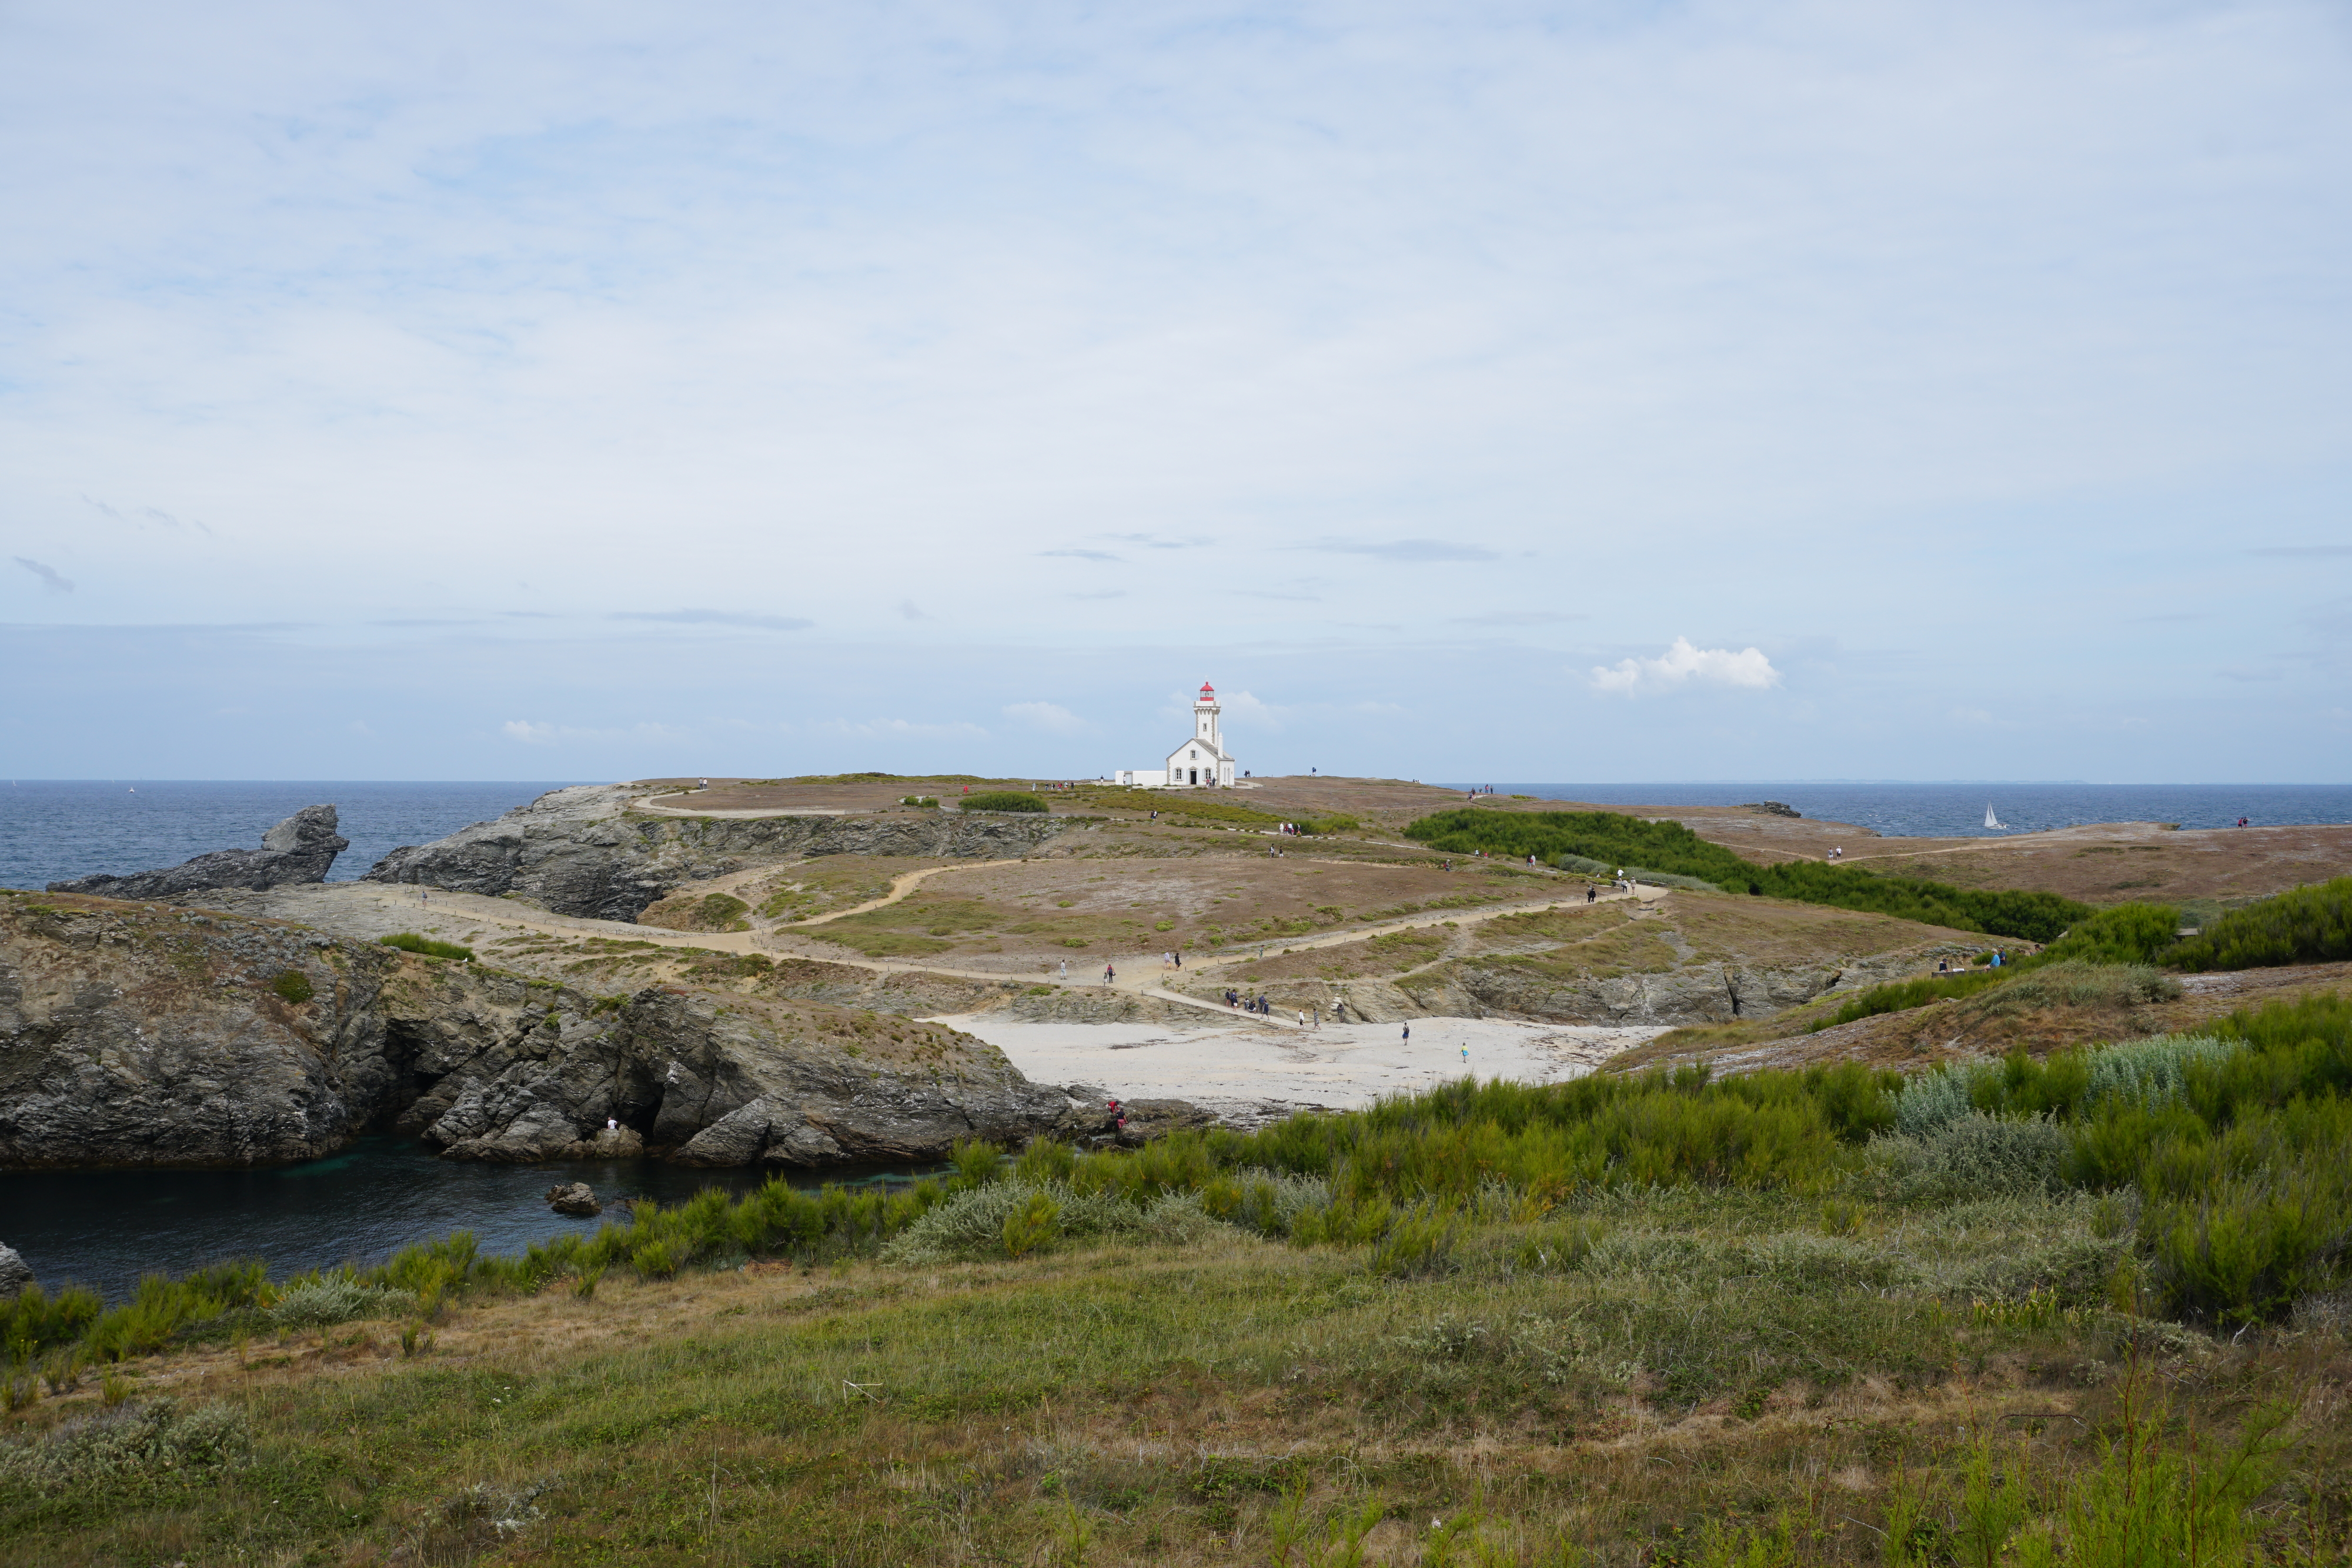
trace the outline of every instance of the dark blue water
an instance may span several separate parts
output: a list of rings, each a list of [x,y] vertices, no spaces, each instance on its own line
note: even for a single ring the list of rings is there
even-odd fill
[[[562,784],[555,782],[258,782],[142,780],[0,780],[0,886],[32,889],[95,873],[123,874],[178,864],[198,854],[229,848],[257,848],[267,829],[306,806],[325,802],[338,806],[339,830],[352,844],[338,857],[329,880],[355,880],[394,847],[428,842],[477,821],[493,819]]]
[[[2352,785],[2104,785],[2032,782],[1895,783],[1780,781],[1714,783],[1493,783],[1496,792],[1610,805],[1729,806],[1770,800],[1789,804],[1805,816],[1865,827],[1888,837],[2002,837],[1982,824],[1988,802],[2009,831],[2047,830],[2093,822],[2146,821],[2179,823],[2183,829],[2227,828],[2244,816],[2255,826],[2352,823]]]
[[[181,1273],[210,1262],[257,1256],[268,1260],[274,1278],[343,1263],[374,1265],[404,1245],[470,1228],[488,1252],[517,1254],[532,1241],[629,1217],[612,1203],[624,1196],[675,1204],[709,1186],[745,1192],[768,1178],[750,1169],[698,1170],[648,1161],[488,1165],[444,1161],[413,1140],[372,1137],[325,1161],[259,1170],[110,1170],[75,1172],[0,1172],[0,1238],[21,1251],[45,1286],[77,1281],[117,1300],[146,1272]],[[572,1218],[551,1213],[543,1197],[550,1185],[585,1180],[609,1207],[604,1218]],[[914,1173],[892,1169],[792,1177],[796,1186],[906,1180]]]

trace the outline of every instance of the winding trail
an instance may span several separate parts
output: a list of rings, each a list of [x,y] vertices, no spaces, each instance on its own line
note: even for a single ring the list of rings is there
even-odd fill
[[[429,904],[382,891],[379,883],[321,884],[352,889],[338,897],[353,902],[368,900],[382,909],[414,909],[421,915],[446,915],[469,924],[556,936],[591,936],[670,948],[746,954],[765,952],[887,975],[936,975],[1002,984],[1009,981],[1139,997],[1294,1031],[1300,1026],[1278,1014],[1237,1014],[1225,1004],[1174,991],[1149,977],[1154,955],[1110,956],[1106,961],[1118,977],[1110,982],[1081,977],[1061,979],[1050,968],[1038,975],[867,957],[833,946],[792,940],[805,928],[887,906],[904,899],[930,876],[1004,865],[994,859],[925,868],[894,877],[889,893],[857,905],[767,931],[694,933],[607,920],[520,911],[507,899],[436,890]],[[1465,910],[1435,911],[1349,930],[1278,939],[1192,958],[1186,968],[1196,975],[1255,961],[1264,950],[1296,952],[1349,945],[1399,932],[1445,925],[1468,926],[1504,917],[1590,905],[1585,899],[1564,896]],[[1653,902],[1666,895],[1666,888],[1636,884],[1633,891],[1607,893],[1591,903]]]

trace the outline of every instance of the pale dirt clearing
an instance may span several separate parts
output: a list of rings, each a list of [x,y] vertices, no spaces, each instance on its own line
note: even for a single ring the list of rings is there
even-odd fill
[[[1123,1099],[1181,1098],[1237,1124],[1251,1124],[1305,1109],[1357,1109],[1383,1095],[1419,1092],[1466,1075],[1547,1084],[1581,1077],[1617,1054],[1666,1031],[1657,1027],[1610,1028],[1444,1018],[1414,1019],[1408,1041],[1402,1023],[1325,1024],[1322,1029],[1270,1028],[1235,1013],[1232,1025],[1098,1024],[1032,1021],[991,1012],[943,1016],[929,1019],[979,1037],[1000,1050],[1032,1082],[1097,1086]]]

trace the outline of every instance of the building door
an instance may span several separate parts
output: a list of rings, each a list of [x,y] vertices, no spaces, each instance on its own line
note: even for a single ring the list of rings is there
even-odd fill
[[[1190,782],[1194,785],[1199,784],[1199,768],[1193,768],[1189,770]]]

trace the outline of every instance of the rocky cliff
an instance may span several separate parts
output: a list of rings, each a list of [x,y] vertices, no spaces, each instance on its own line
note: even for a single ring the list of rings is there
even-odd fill
[[[323,882],[337,855],[350,844],[337,833],[338,811],[331,803],[310,806],[274,825],[264,836],[260,850],[225,850],[202,855],[172,868],[118,876],[102,874],[47,884],[50,893],[78,893],[119,899],[162,898],[195,891],[227,888],[261,890],[289,883]]]
[[[910,817],[806,816],[741,819],[655,816],[629,812],[638,786],[585,786],[553,791],[492,821],[475,824],[428,845],[396,848],[366,873],[366,880],[424,885],[493,895],[518,893],[559,914],[627,921],[679,885],[770,863],[816,856],[850,853],[974,859],[1024,856],[1069,828],[1068,818],[970,816],[950,812]]]
[[[614,1121],[653,1153],[692,1163],[818,1166],[853,1160],[938,1158],[964,1135],[1017,1142],[1061,1125],[1072,1108],[1064,1092],[1030,1083],[992,1046],[950,1029],[820,1003],[658,987],[601,1000],[565,988],[336,939],[289,923],[171,907],[0,893],[0,1166],[257,1164],[319,1157],[372,1129],[413,1131],[463,1159],[532,1160],[571,1154]]]

